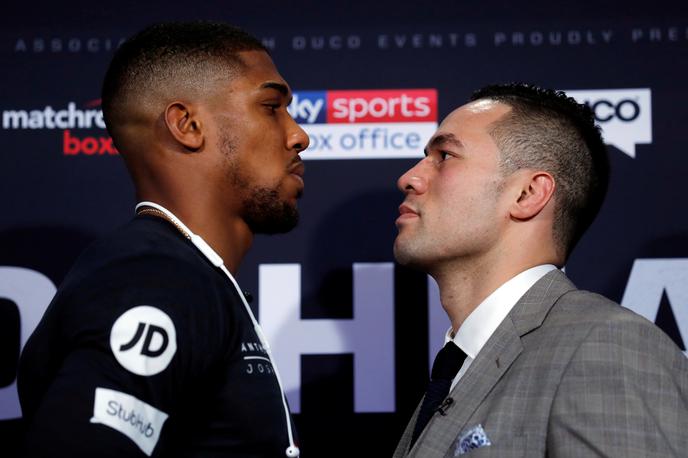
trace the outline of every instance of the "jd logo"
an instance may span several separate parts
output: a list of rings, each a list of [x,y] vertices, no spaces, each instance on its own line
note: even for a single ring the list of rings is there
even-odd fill
[[[131,341],[120,346],[120,351],[123,352],[132,349],[138,342],[141,338],[147,326],[148,330],[141,350],[141,354],[148,357],[156,357],[161,355],[167,347],[169,340],[168,335],[164,328],[152,324],[146,325],[144,322],[139,322],[139,324],[135,334]],[[162,339],[160,346],[154,350],[151,347],[151,342],[156,334],[160,335]]]
[[[147,376],[154,375],[164,370],[169,364],[176,351],[176,333],[174,325],[170,317],[158,308],[144,305],[132,308],[119,317],[113,325],[110,337],[110,346],[117,361],[128,370],[136,374]]]

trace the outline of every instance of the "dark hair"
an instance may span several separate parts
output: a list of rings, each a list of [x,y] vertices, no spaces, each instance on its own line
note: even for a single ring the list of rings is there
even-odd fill
[[[553,233],[557,247],[566,259],[584,233],[591,224],[601,208],[609,183],[609,161],[605,145],[591,109],[586,105],[578,103],[563,92],[545,89],[525,84],[516,83],[488,86],[476,91],[470,100],[489,99],[511,106],[511,111],[492,125],[490,133],[500,150],[500,168],[504,174],[509,174],[519,169],[526,168],[540,169],[552,174],[556,182]]]
[[[244,51],[258,50],[268,52],[261,42],[249,34],[229,24],[202,21],[192,22],[173,22],[156,24],[148,27],[124,42],[115,53],[105,76],[102,91],[102,108],[107,127],[112,136],[119,120],[133,104],[146,103],[140,98],[175,90],[203,92],[208,82],[223,77],[232,78],[243,65],[238,53]]]

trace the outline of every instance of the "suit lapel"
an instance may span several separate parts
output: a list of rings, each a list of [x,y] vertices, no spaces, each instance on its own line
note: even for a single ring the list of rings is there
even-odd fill
[[[516,304],[508,315],[480,351],[468,370],[450,394],[454,401],[446,416],[435,415],[412,451],[420,456],[443,456],[461,431],[467,426],[467,422],[486,397],[523,350],[521,336],[539,327],[558,298],[575,287],[560,270],[552,270],[532,286]],[[444,451],[441,455],[436,455],[437,450]],[[429,449],[423,450],[426,443]]]
[[[427,451],[421,451],[426,444],[434,450],[444,451],[439,455],[431,456],[443,456],[450,447],[471,416],[504,373],[522,351],[522,344],[510,318],[507,317],[480,352],[469,369],[449,395],[454,401],[446,416],[434,415],[425,431],[424,435],[420,437],[414,451],[418,450],[418,456],[430,456]]]

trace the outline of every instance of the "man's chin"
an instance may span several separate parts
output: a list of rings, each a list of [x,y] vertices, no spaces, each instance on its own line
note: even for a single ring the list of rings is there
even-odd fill
[[[299,216],[296,201],[293,202],[280,197],[278,190],[267,188],[259,188],[257,187],[250,190],[244,203],[244,219],[251,231],[255,234],[276,234],[288,232],[298,225]]]
[[[398,236],[394,243],[393,250],[394,257],[398,264],[411,267],[414,263],[416,257],[412,251],[407,245],[400,241]]]
[[[409,243],[409,241],[404,241],[401,236],[397,236],[393,248],[393,252],[395,259],[398,264],[415,270],[419,270],[427,273],[431,268],[433,264],[433,259],[427,256],[428,253],[421,247],[416,244]]]
[[[299,213],[295,206],[285,204],[281,211],[266,215],[264,214],[259,217],[247,218],[247,223],[251,231],[255,234],[264,234],[269,235],[286,233],[292,230],[298,225],[299,217]]]

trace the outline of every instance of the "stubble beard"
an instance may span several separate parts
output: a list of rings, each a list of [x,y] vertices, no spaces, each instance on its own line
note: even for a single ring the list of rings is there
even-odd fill
[[[393,254],[397,263],[403,266],[422,271],[427,271],[428,266],[428,262],[432,263],[432,256],[429,254],[435,249],[432,238],[428,239],[428,235],[421,219],[410,223],[406,223],[406,227],[400,227],[396,238],[393,245]]]
[[[405,237],[400,233],[395,240],[393,248],[394,257],[398,264],[407,267],[420,270],[426,270],[428,267],[423,255],[427,254],[427,250],[422,247],[422,241],[418,240],[419,234],[406,234]],[[406,229],[408,232],[409,228]]]
[[[423,227],[422,220],[413,226],[405,228],[406,234],[399,233],[395,241],[393,249],[395,260],[401,265],[431,274],[447,261],[453,258],[458,259],[469,259],[480,251],[489,248],[483,244],[494,242],[485,240],[484,235],[490,233],[490,227],[456,228],[463,234],[462,241],[458,241],[457,245],[449,246],[445,245],[446,239],[436,234],[431,234],[428,227]],[[494,214],[497,210],[498,199],[504,189],[505,182],[501,177],[487,183],[483,191],[484,199],[476,204],[481,205],[483,213],[479,218],[487,220],[489,214]]]
[[[250,184],[254,179],[240,168],[235,158],[235,143],[229,132],[222,132],[220,148],[229,162],[228,174],[234,188],[242,198],[242,216],[251,231],[255,234],[275,234],[288,232],[298,224],[299,216],[298,209],[293,205],[281,199],[279,193],[279,185],[273,188]]]

